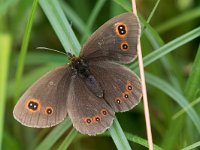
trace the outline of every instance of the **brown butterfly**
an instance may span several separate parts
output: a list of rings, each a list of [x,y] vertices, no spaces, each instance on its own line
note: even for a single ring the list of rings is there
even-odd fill
[[[132,62],[137,56],[137,46],[139,37],[140,29],[139,23],[137,17],[131,13],[126,13],[111,19],[103,25],[95,32],[90,37],[81,50],[79,57],[76,57],[70,54],[70,63],[57,68],[51,71],[46,74],[29,88],[22,96],[14,108],[14,117],[22,124],[30,127],[43,128],[53,126],[63,121],[66,116],[70,117],[74,127],[80,132],[84,134],[93,135],[99,134],[103,132],[111,126],[114,118],[115,112],[123,112],[131,109],[138,104],[142,96],[140,79],[131,71],[119,63],[126,64]]]

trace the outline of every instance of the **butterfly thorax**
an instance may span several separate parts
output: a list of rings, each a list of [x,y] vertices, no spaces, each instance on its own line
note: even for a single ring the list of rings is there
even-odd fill
[[[98,97],[103,97],[103,92],[102,88],[100,84],[96,79],[92,73],[90,71],[89,66],[86,60],[85,60],[81,58],[77,58],[76,60],[75,58],[73,62],[71,62],[72,73],[72,77],[76,78],[78,77],[82,79],[85,83],[88,89]]]

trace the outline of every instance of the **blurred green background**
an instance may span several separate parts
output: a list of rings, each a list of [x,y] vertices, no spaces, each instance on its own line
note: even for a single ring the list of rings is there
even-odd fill
[[[113,142],[113,137],[109,136],[110,131],[105,134],[93,137],[79,134],[71,127],[71,123],[68,118],[62,123],[54,128],[42,129],[34,129],[23,126],[14,119],[12,114],[13,108],[21,94],[35,81],[46,72],[58,66],[67,62],[67,58],[63,55],[56,53],[43,50],[36,50],[37,47],[47,47],[63,51],[71,49],[77,54],[79,46],[76,40],[70,43],[65,40],[64,35],[71,36],[68,28],[71,27],[81,45],[85,42],[89,35],[109,19],[123,12],[131,11],[131,1],[127,0],[65,0],[67,1],[40,0],[37,6],[37,1],[17,0],[0,0],[0,148],[4,150],[58,149],[87,150],[116,149],[117,144]],[[176,150],[184,148],[187,149],[197,149],[200,144],[200,54],[200,0],[163,0],[159,1],[153,0],[137,0],[137,7],[142,27],[142,31],[141,40],[146,74],[153,139],[156,149]],[[144,114],[142,101],[138,106],[129,112],[121,113],[117,113],[117,118],[123,131],[127,138],[132,149],[141,150],[146,149],[147,143]],[[127,65],[138,73],[137,63]],[[67,18],[71,26],[67,27],[62,21]],[[60,25],[62,30],[63,35],[58,33]],[[63,12],[66,16],[59,17]],[[73,49],[73,42],[76,44]],[[30,39],[28,29],[30,29]],[[151,20],[147,19],[152,16]]]

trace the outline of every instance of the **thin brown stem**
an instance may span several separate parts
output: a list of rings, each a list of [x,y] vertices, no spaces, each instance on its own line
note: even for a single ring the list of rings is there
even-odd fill
[[[148,140],[149,150],[153,150],[153,144],[151,128],[150,118],[148,104],[147,93],[145,79],[144,72],[144,68],[142,56],[142,51],[141,49],[140,38],[138,42],[138,48],[137,46],[138,50],[138,59],[140,71],[140,75],[142,87],[143,98],[144,108],[145,118],[146,124],[147,136]],[[136,4],[135,0],[132,0],[132,4],[133,12],[136,16],[137,14],[136,8]]]

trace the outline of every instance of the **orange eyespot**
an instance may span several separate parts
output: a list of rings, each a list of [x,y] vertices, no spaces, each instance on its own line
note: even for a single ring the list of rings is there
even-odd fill
[[[106,109],[102,109],[101,112],[102,115],[105,116],[109,113],[108,112]]]
[[[123,102],[118,96],[115,100],[115,101],[117,104],[121,104]]]
[[[125,38],[126,37],[128,33],[128,29],[126,25],[127,24],[125,24],[122,22],[117,22],[115,25],[115,31],[117,35],[121,38]]]
[[[38,99],[36,99],[32,98],[34,99],[29,99],[26,104],[25,106],[28,111],[31,112],[35,112],[40,111],[41,107],[41,104]]]
[[[51,115],[53,112],[53,108],[51,107],[46,107],[45,112],[47,115]]]
[[[92,123],[92,118],[88,117],[84,117],[82,118],[88,125]]]
[[[98,116],[94,116],[93,119],[94,122],[100,122],[101,120],[102,119]]]
[[[129,92],[133,91],[133,87],[130,81],[128,81],[125,88],[126,88],[126,91]]]
[[[125,92],[123,93],[122,94],[122,95],[124,99],[128,99],[129,97],[129,92]]]
[[[121,50],[126,51],[129,49],[129,45],[128,42],[122,42],[120,45]]]

